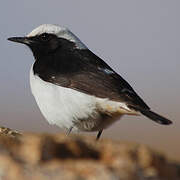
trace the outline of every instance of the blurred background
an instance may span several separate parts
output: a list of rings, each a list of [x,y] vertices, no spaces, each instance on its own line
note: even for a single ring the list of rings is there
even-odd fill
[[[89,1],[79,0],[74,1],[66,0],[47,0],[15,1],[6,0],[1,2],[0,11],[0,46],[1,50],[0,65],[0,126],[4,126],[21,131],[42,132],[60,132],[60,129],[47,123],[41,114],[30,91],[29,82],[29,72],[33,59],[31,51],[23,45],[12,43],[6,40],[10,36],[24,36],[40,24],[49,23],[57,24],[68,27],[75,34],[94,52],[103,59],[123,77],[130,83],[137,92],[153,110],[173,120],[174,124],[170,126],[162,126],[151,121],[144,117],[129,117],[125,116],[115,124],[103,132],[103,137],[111,138],[124,141],[136,142],[146,144],[158,150],[166,152],[170,157],[176,160],[180,160],[180,119],[180,47],[180,13],[179,9],[180,5],[180,0],[153,0],[149,1],[137,0],[119,0],[109,1],[101,0],[97,1],[93,0]]]

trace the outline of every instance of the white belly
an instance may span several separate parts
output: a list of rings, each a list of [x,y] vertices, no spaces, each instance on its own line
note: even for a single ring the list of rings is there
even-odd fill
[[[96,111],[96,103],[95,98],[94,96],[90,96],[80,92],[73,90],[69,88],[66,88],[49,83],[42,80],[37,76],[34,75],[31,68],[30,77],[30,82],[32,93],[33,94],[38,105],[42,113],[49,123],[58,125],[60,127],[70,129],[72,126],[74,131],[73,123],[74,121],[78,121],[78,119],[86,119],[92,116],[98,116],[98,113]],[[92,117],[95,118],[97,117]]]
[[[105,128],[114,122],[118,118],[117,117],[108,116],[111,118],[106,118],[102,115],[103,113],[109,115],[115,113],[119,111],[118,117],[124,114],[126,114],[125,109],[127,109],[127,113],[129,112],[129,108],[123,103],[111,101],[107,99],[100,98],[82,93],[72,89],[63,87],[46,82],[37,76],[33,74],[32,68],[31,67],[30,76],[30,83],[32,92],[39,107],[42,113],[46,119],[50,124],[54,124],[62,128],[69,129],[73,127],[73,130],[78,130],[78,129],[86,131],[95,131],[100,130]],[[81,127],[76,126],[75,123],[83,122]]]

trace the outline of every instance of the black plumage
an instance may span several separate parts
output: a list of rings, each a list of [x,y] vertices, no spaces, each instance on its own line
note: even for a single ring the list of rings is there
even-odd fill
[[[64,87],[69,88],[97,97],[102,98],[106,98],[113,101],[118,102],[124,103],[131,109],[139,112],[157,123],[167,125],[172,123],[171,121],[151,111],[148,105],[144,102],[127,82],[108,65],[100,58],[93,53],[88,49],[82,48],[78,48],[76,43],[65,38],[59,37],[55,34],[43,33],[35,36],[23,37],[17,37],[9,38],[9,40],[21,43],[28,45],[31,49],[35,58],[35,62],[33,66],[33,73],[42,79],[43,81],[55,84]],[[100,129],[96,139],[99,139],[103,129]],[[42,28],[49,25],[42,25]],[[72,126],[69,131],[69,133],[72,129]],[[53,27],[57,29],[57,26]]]
[[[65,39],[56,37],[55,35],[51,35],[45,34],[49,37],[47,41],[41,40],[41,37],[33,37],[32,40],[36,42],[41,42],[41,46],[35,43],[30,44],[30,48],[31,48],[35,57],[36,61],[33,68],[35,74],[36,74],[45,81],[53,83],[57,85],[78,90],[78,91],[102,98],[107,98],[111,100],[121,102],[125,102],[128,106],[128,107],[140,112],[152,120],[158,123],[163,124],[170,124],[171,121],[157,114],[152,112],[148,106],[138,95],[128,83],[108,65],[100,58],[93,53],[88,49],[80,49],[74,48],[75,44]]]

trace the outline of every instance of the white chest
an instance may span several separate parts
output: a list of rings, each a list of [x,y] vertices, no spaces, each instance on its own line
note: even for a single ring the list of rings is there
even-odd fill
[[[49,83],[42,80],[37,76],[34,75],[32,70],[31,68],[30,75],[30,82],[32,93],[33,94],[38,105],[42,113],[47,120],[50,124],[55,124],[63,128],[71,128],[73,125],[73,121],[76,121],[80,119],[86,119],[92,116],[98,116],[97,112],[96,111],[96,98],[93,96],[87,95],[83,93],[67,88],[66,88]],[[95,118],[97,117],[92,117]]]
[[[32,68],[31,67],[30,76],[30,80],[31,90],[40,109],[40,110],[46,119],[50,124],[54,124],[62,128],[69,129],[73,127],[73,130],[93,131],[97,131],[106,128],[110,125],[116,120],[120,117],[125,114],[131,114],[135,116],[136,112],[130,110],[125,103],[108,100],[107,98],[100,98],[82,93],[72,89],[63,87],[46,82],[37,76],[33,74]]]

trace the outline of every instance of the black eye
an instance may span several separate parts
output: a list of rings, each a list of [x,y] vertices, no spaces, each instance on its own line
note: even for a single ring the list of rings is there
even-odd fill
[[[39,37],[41,41],[49,41],[50,39],[50,35],[46,33],[44,33],[39,36]]]

